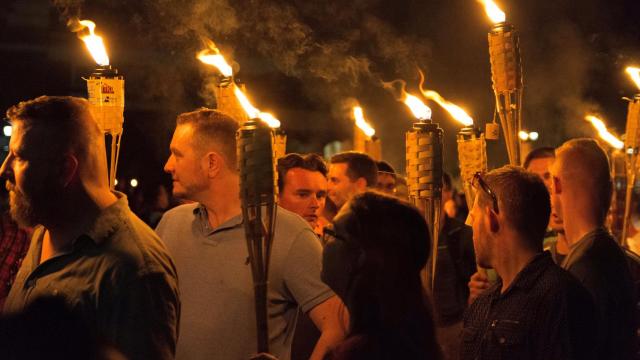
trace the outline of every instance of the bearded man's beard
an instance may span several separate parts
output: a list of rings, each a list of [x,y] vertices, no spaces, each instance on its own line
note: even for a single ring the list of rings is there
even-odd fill
[[[30,190],[28,195],[16,189],[14,185],[7,182],[6,186],[9,191],[10,215],[21,227],[32,227],[47,221],[54,214],[56,191],[53,189],[47,189],[46,185],[42,184],[36,189]]]

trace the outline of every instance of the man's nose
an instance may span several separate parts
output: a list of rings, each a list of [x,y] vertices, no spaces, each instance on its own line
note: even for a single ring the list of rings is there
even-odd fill
[[[168,159],[163,168],[164,172],[168,173],[172,173],[174,168],[173,163],[173,155],[171,155]]]
[[[12,156],[9,154],[5,159],[0,168],[0,177],[7,180],[11,178],[11,166]]]

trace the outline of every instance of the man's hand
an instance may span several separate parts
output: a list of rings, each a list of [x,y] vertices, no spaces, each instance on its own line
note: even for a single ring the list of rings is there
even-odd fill
[[[309,316],[315,325],[321,333],[321,335],[309,360],[319,360],[324,359],[329,350],[334,347],[344,339],[346,335],[346,329],[348,325],[348,313],[346,307],[338,297],[334,295],[309,311]]]
[[[468,301],[468,304],[472,304],[478,296],[484,292],[485,290],[489,288],[491,284],[486,274],[482,271],[478,271],[472,275],[468,284],[469,289],[470,293]]]

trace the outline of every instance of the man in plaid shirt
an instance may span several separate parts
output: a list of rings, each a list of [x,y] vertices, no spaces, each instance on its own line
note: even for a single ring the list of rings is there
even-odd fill
[[[6,211],[0,215],[0,311],[3,307],[5,301],[15,277],[20,267],[22,260],[26,254],[30,243],[30,231],[19,227]]]

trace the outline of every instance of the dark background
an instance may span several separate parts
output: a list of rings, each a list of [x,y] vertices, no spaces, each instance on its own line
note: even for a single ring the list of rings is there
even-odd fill
[[[357,98],[383,142],[383,156],[402,172],[404,168],[404,135],[413,121],[407,109],[382,87],[380,82],[403,78],[414,93],[418,82],[417,67],[423,68],[427,77],[426,86],[466,109],[481,127],[493,118],[494,105],[486,39],[490,24],[480,4],[473,0],[320,1],[196,0],[136,0],[88,1],[4,0],[0,3],[0,108],[5,109],[19,101],[45,94],[86,96],[86,84],[82,79],[96,67],[81,41],[65,27],[66,16],[75,15],[97,22],[97,33],[105,39],[112,64],[126,76],[125,128],[118,174],[121,181],[136,177],[144,184],[166,181],[162,171],[176,115],[203,105],[214,106],[211,88],[217,73],[194,58],[206,38],[214,39],[225,55],[241,65],[239,73],[256,107],[275,113],[289,135],[288,152],[320,152],[328,142],[352,138],[353,124],[347,104]],[[639,0],[560,0],[552,1],[498,1],[520,33],[524,72],[524,128],[541,133],[537,145],[557,145],[569,138],[594,134],[583,118],[587,112],[598,112],[617,135],[623,133],[627,105],[621,98],[639,92],[624,72],[626,66],[640,63]],[[459,126],[434,104],[429,103],[445,133],[445,168],[456,175],[458,171],[455,135]],[[507,162],[503,143],[489,143],[489,166],[495,167]]]

